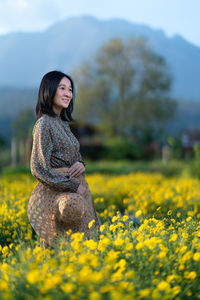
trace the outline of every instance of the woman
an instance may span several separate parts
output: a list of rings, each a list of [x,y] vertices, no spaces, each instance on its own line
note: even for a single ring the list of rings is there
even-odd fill
[[[73,232],[84,232],[85,237],[89,237],[90,231],[99,228],[99,220],[97,215],[91,198],[91,194],[85,176],[85,166],[79,151],[80,145],[78,141],[72,133],[69,126],[68,122],[73,120],[71,115],[73,110],[74,100],[74,86],[73,81],[70,76],[58,71],[53,71],[44,75],[41,82],[38,95],[38,101],[36,107],[37,120],[33,129],[33,144],[31,156],[31,174],[36,177],[38,183],[33,191],[28,204],[28,216],[30,223],[43,242],[43,247],[48,246],[54,247],[58,239],[61,235],[67,236],[66,234],[69,229]],[[94,219],[94,224],[90,229],[87,225]]]

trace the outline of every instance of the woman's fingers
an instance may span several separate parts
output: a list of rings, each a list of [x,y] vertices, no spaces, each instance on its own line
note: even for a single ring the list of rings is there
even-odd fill
[[[81,174],[84,170],[82,167],[78,167],[80,168],[72,169],[74,170],[70,171],[70,175],[72,176],[76,176]]]
[[[85,169],[84,165],[80,162],[77,162],[71,166],[68,170],[68,172],[69,172],[71,176],[77,176],[81,174],[85,171]]]
[[[71,176],[77,176],[81,174],[81,170],[77,169],[70,173]]]
[[[73,176],[77,176],[82,174],[85,170],[85,169],[81,167],[79,170],[77,169],[74,174],[76,174]]]
[[[82,165],[81,163],[77,162],[73,164],[68,170],[70,173],[73,172]]]

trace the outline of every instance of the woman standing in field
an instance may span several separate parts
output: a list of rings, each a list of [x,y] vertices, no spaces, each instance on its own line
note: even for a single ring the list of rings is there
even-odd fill
[[[71,131],[68,122],[73,120],[72,115],[74,103],[74,83],[70,76],[58,71],[53,71],[44,75],[41,82],[38,95],[38,101],[36,107],[37,120],[33,129],[33,144],[31,156],[31,174],[36,177],[38,183],[33,191],[28,204],[28,217],[31,225],[40,238],[43,243],[43,247],[48,246],[54,246],[59,236],[65,236],[69,228],[73,232],[84,232],[85,237],[89,237],[90,231],[99,228],[99,220],[93,204],[89,187],[85,177],[85,165],[79,152],[80,144]],[[94,219],[94,225],[88,229],[88,224]]]

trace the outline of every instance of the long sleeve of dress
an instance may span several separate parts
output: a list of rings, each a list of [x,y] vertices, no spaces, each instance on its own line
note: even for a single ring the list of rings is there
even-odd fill
[[[31,173],[37,180],[46,185],[60,191],[76,192],[78,188],[79,183],[72,178],[70,174],[65,176],[57,173],[53,170],[51,163],[51,158],[54,151],[54,139],[57,137],[53,135],[50,125],[47,118],[42,118],[36,121],[33,131],[33,143],[31,157]]]

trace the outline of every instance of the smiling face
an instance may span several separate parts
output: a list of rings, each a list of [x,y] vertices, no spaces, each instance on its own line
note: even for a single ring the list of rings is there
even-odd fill
[[[67,108],[73,96],[71,83],[69,79],[67,77],[63,77],[60,82],[56,91],[56,93],[54,98],[53,109],[55,113],[59,116],[63,108]]]

